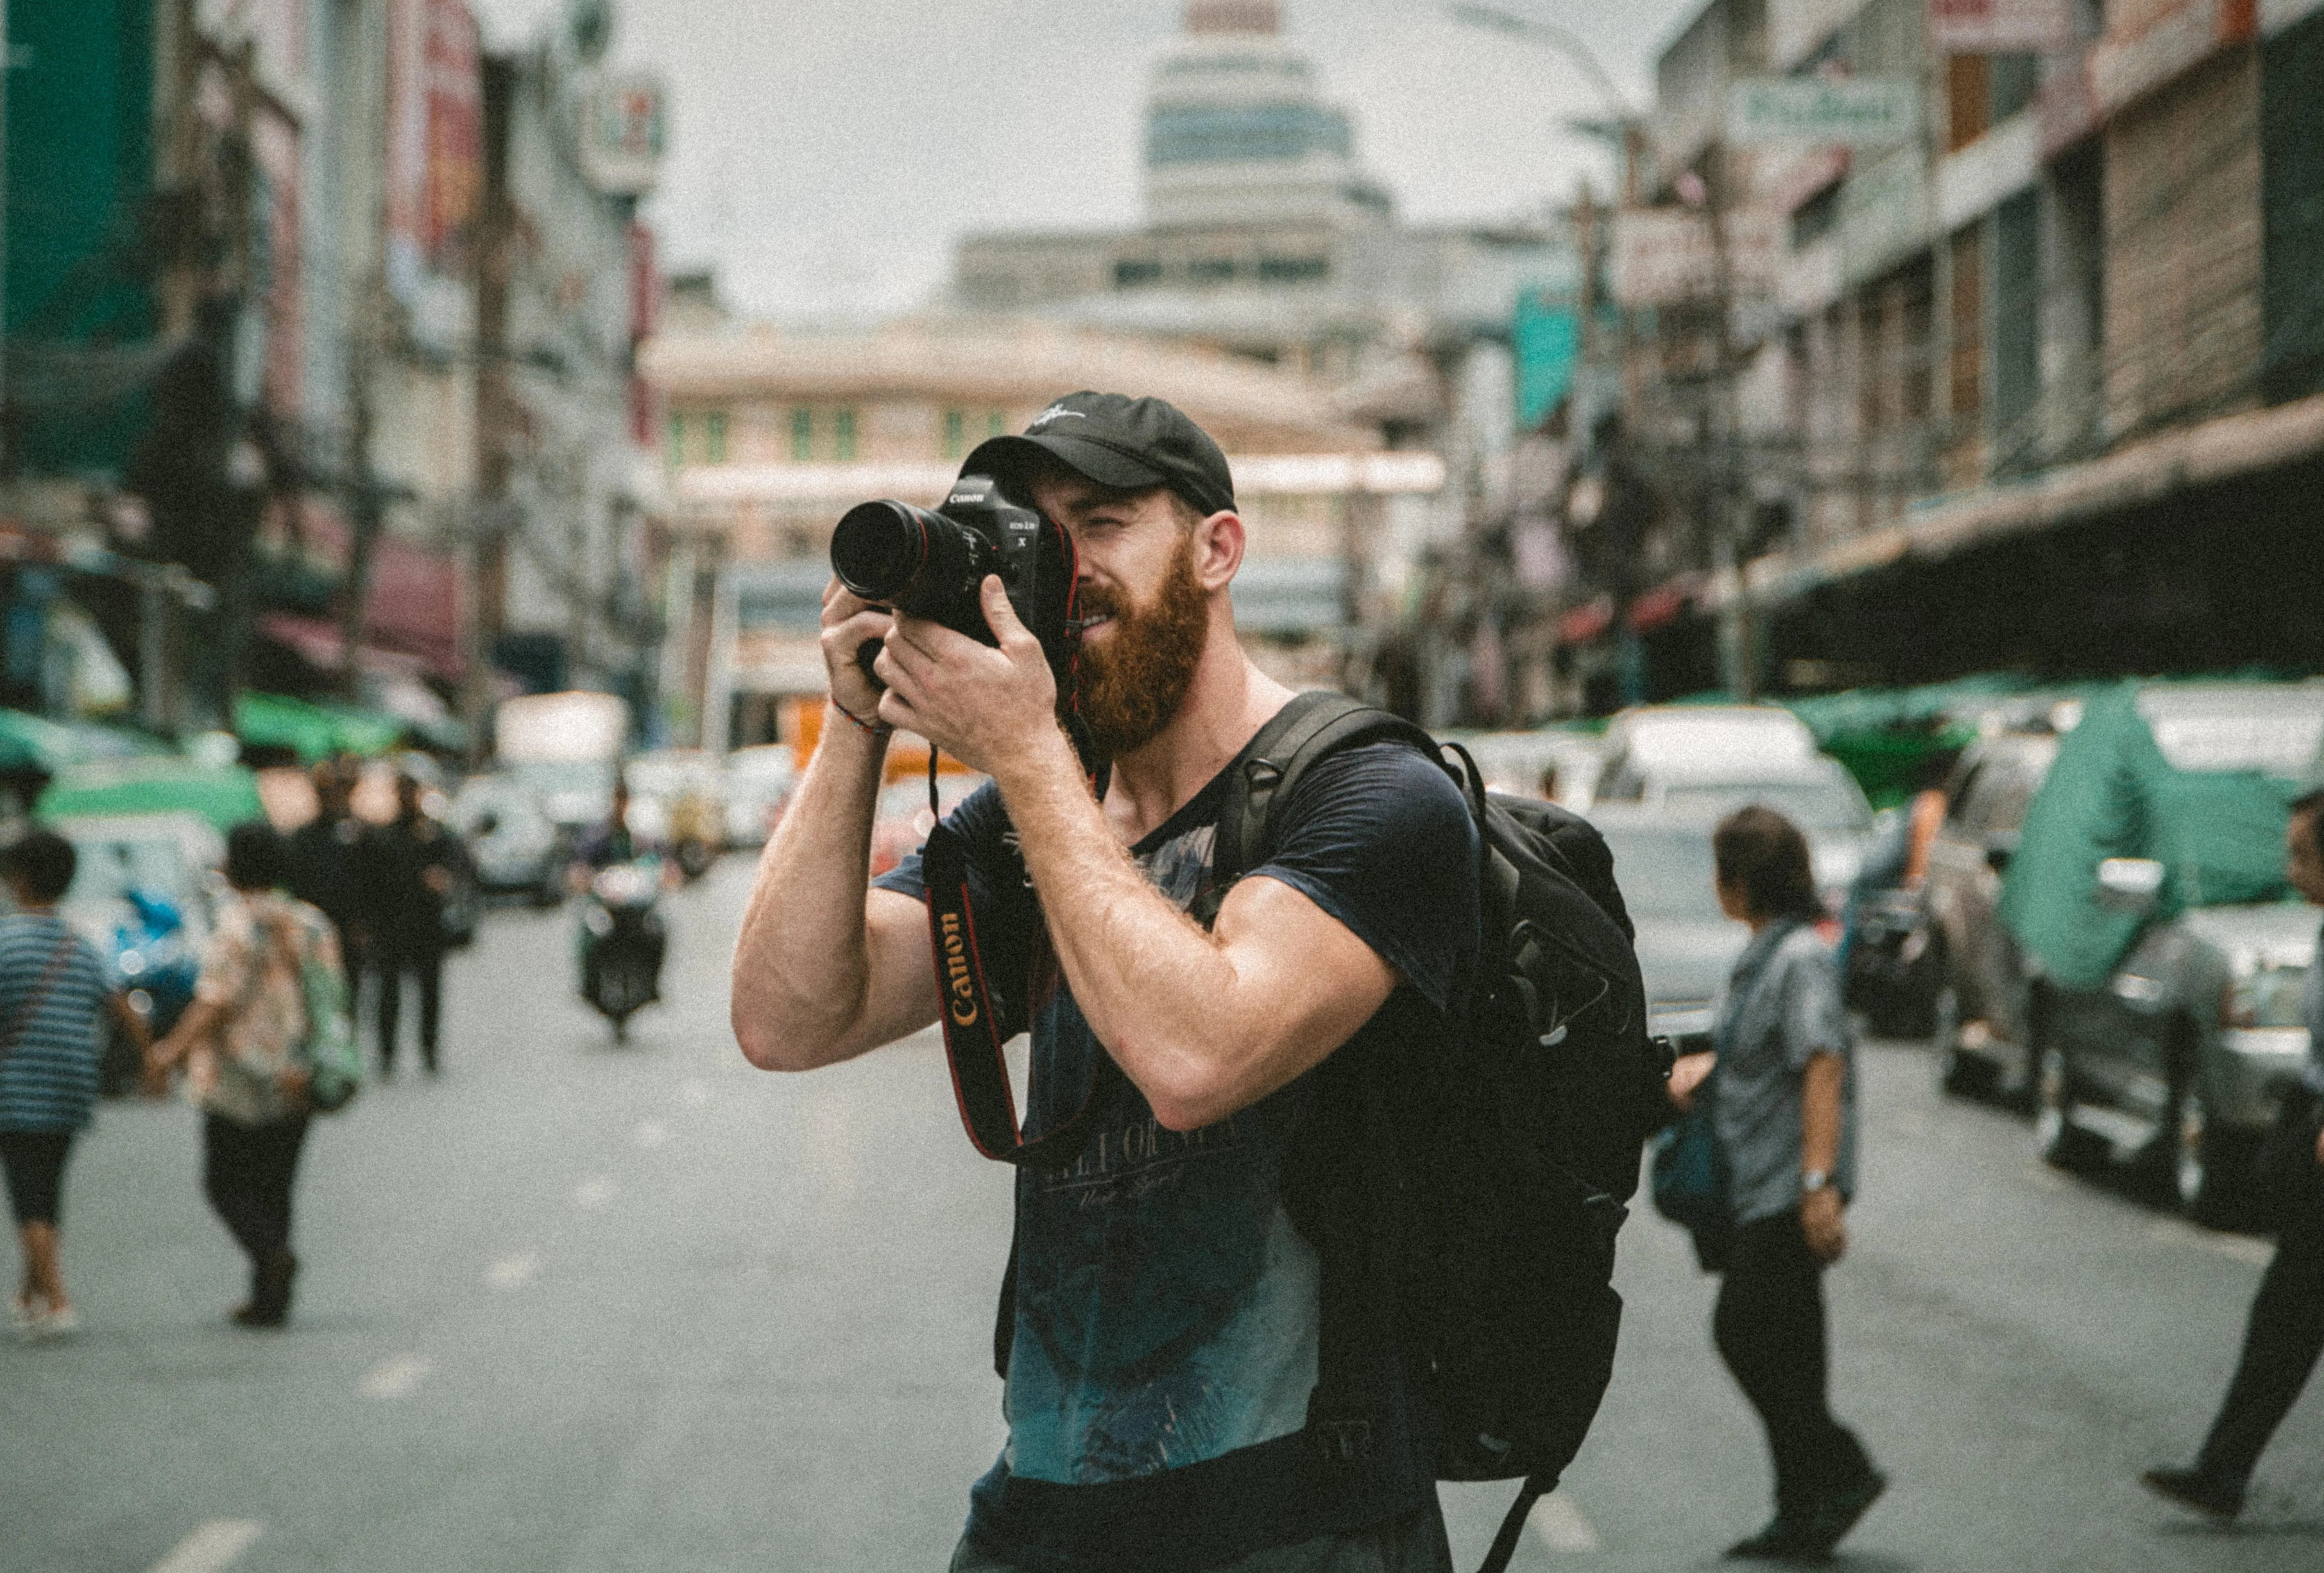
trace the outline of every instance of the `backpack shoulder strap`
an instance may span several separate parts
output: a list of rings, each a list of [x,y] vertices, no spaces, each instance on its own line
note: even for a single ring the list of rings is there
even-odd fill
[[[1288,799],[1299,780],[1316,761],[1353,743],[1398,739],[1408,743],[1438,760],[1437,742],[1425,731],[1393,714],[1339,693],[1317,690],[1297,695],[1256,733],[1228,781],[1213,855],[1211,886],[1193,907],[1193,914],[1207,928],[1231,884],[1272,853],[1277,804]]]

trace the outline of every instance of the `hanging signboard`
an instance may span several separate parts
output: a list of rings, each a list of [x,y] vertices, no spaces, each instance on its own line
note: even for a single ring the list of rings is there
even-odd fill
[[[1929,35],[1931,49],[1938,53],[1969,55],[2061,52],[2076,43],[2074,0],[1929,0]]]
[[[1918,83],[1906,77],[1826,78],[1821,76],[1747,79],[1729,86],[1726,139],[1737,145],[1797,143],[1868,147],[1893,146],[1911,139],[1918,126]]]
[[[1614,217],[1611,249],[1612,285],[1617,300],[1626,306],[1664,306],[1715,300],[1720,292],[1719,250],[1708,214],[1700,209],[1672,207],[1624,210]],[[1784,223],[1780,216],[1762,208],[1727,212],[1723,223],[1729,299],[1738,301],[1772,298],[1780,279],[1784,254]]]
[[[591,96],[586,110],[582,143],[584,171],[594,186],[607,194],[636,196],[650,192],[658,181],[666,143],[666,90],[659,78],[646,73],[622,73],[607,77]]]

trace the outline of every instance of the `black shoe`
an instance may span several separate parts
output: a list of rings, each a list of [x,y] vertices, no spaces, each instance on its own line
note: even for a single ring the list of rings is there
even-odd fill
[[[1779,1515],[1757,1533],[1727,1548],[1723,1554],[1727,1559],[1810,1562],[1828,1559],[1829,1549],[1816,1550],[1807,1532],[1807,1526]]]
[[[2144,1471],[2139,1478],[2150,1490],[2175,1503],[2221,1522],[2232,1522],[2239,1513],[2244,1503],[2244,1491],[2196,1469],[2158,1467]]]
[[[1886,1491],[1887,1480],[1875,1468],[1853,1486],[1831,1492],[1819,1501],[1810,1514],[1805,1531],[1812,1556],[1826,1558]]]

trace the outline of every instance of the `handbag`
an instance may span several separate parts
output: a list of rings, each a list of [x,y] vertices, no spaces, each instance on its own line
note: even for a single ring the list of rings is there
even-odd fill
[[[1732,1227],[1727,1161],[1716,1136],[1714,1113],[1718,1071],[1716,1067],[1697,1090],[1692,1107],[1652,1138],[1651,1200],[1661,1215],[1689,1230],[1701,1270],[1716,1272],[1724,1266]]]
[[[71,953],[77,936],[68,928],[51,952],[42,972],[15,1014],[0,1035],[0,1064],[4,1064],[15,1047],[23,1031],[36,1015]]]

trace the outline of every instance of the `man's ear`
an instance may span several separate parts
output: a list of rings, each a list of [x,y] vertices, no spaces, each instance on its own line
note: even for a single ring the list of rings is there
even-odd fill
[[[1196,578],[1205,591],[1215,592],[1228,585],[1238,571],[1247,547],[1247,531],[1243,521],[1233,511],[1223,511],[1210,515],[1195,527],[1194,564]]]

